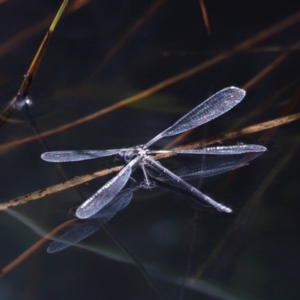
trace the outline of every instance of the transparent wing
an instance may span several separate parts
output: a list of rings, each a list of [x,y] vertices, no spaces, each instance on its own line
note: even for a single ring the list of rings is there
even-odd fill
[[[223,114],[231,109],[236,105],[243,99],[245,95],[245,91],[239,88],[235,87],[228,87],[216,93],[189,112],[181,118],[171,126],[148,142],[145,146],[148,147],[160,139],[166,137],[175,135],[186,131],[206,123],[214,119]]]
[[[199,149],[179,150],[181,149],[161,150],[153,150],[155,151],[150,150],[149,153],[152,154],[169,154],[173,153],[184,154],[193,154],[214,155],[228,155],[241,154],[245,153],[262,152],[260,153],[267,151],[267,148],[263,146],[254,144],[247,145],[241,144],[240,145],[220,146],[212,147],[208,147]]]
[[[209,177],[228,172],[246,165],[248,164],[248,162],[256,158],[262,154],[262,152],[253,153],[240,155],[228,155],[224,156],[208,157],[204,160],[200,162],[192,163],[194,164],[181,168],[174,172],[175,174],[179,176],[185,180],[192,180],[190,179]]]
[[[125,208],[130,202],[132,198],[133,194],[133,192],[139,188],[140,187],[136,187],[134,188],[129,188],[125,189],[118,194],[113,200],[106,205],[97,213],[90,217],[90,219],[101,219],[101,223],[105,222],[106,223],[119,211]]]
[[[58,239],[51,243],[47,249],[47,253],[54,253],[62,250],[79,242],[88,237],[97,231],[103,226],[119,211],[125,208],[130,202],[132,198],[134,189],[130,188],[123,191],[109,203],[105,206],[104,206],[102,210],[96,214],[92,216],[92,219],[87,220],[85,223],[77,225],[68,231]]]
[[[242,144],[238,145],[225,146],[209,147],[200,149],[182,150],[174,150],[171,152],[175,152],[181,154],[195,154],[216,155],[230,155],[247,153],[256,152],[264,152],[268,149],[266,147],[259,145],[247,145]]]
[[[109,181],[100,189],[92,196],[83,203],[76,211],[76,216],[81,219],[85,219],[89,218],[95,214],[106,205],[118,194],[128,181],[131,174],[133,168],[138,162],[141,158],[138,156],[127,164],[116,176]]]
[[[113,149],[109,150],[74,150],[60,151],[56,151],[44,152],[41,156],[42,159],[49,162],[59,163],[60,162],[70,162],[86,160],[92,159],[109,156],[118,154],[121,151],[128,150],[130,149]]]

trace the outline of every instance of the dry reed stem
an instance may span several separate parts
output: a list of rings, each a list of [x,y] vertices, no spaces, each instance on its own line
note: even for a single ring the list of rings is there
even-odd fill
[[[206,28],[207,32],[207,35],[210,35],[211,33],[211,28],[209,19],[206,7],[204,0],[199,0],[199,2],[203,18],[204,24]]]
[[[15,48],[19,46],[23,43],[28,39],[34,36],[49,26],[49,25],[52,21],[55,15],[56,14],[51,14],[38,23],[25,29],[21,31],[5,42],[0,45],[0,57],[4,57],[3,56],[10,53]],[[74,12],[80,8],[90,2],[88,1],[90,0],[77,0],[68,8],[66,10],[66,14],[68,14]]]
[[[87,80],[91,80],[96,75],[103,70],[116,54],[123,46],[144,24],[161,8],[163,4],[165,4],[167,0],[155,0],[146,11],[144,15],[137,19],[127,31],[118,41],[107,54],[96,68],[95,70]]]
[[[195,67],[159,83],[151,88],[147,89],[142,92],[131,97],[129,97],[117,103],[107,107],[87,116],[54,129],[43,132],[42,137],[46,137],[66,130],[90,121],[115,110],[150,96],[167,87],[178,82],[188,78],[213,66],[238,53],[247,49],[269,37],[297,23],[300,19],[300,11],[297,11],[296,13],[280,22],[264,30],[253,37],[248,39],[229,50],[222,53],[200,64]],[[1,145],[0,146],[0,151],[5,151],[9,149],[25,143],[31,142],[37,139],[36,135],[19,140]]]

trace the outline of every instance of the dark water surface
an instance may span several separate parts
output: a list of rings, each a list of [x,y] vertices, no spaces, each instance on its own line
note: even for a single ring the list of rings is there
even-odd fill
[[[73,247],[56,254],[46,254],[47,243],[0,280],[0,299],[104,299],[295,299],[300,298],[299,277],[299,228],[300,191],[299,152],[299,121],[278,128],[224,141],[224,145],[240,143],[263,144],[270,150],[241,170],[192,183],[204,192],[233,209],[234,213],[228,216],[205,208],[196,211],[187,197],[159,189],[137,192],[131,204],[108,223],[114,234],[146,269],[152,282],[166,297],[159,296],[130,257],[102,230],[86,240],[84,244],[88,249]],[[159,1],[99,1],[93,0],[76,11],[64,15],[52,37],[31,89],[34,117],[43,132],[82,118],[145,90],[219,55],[296,13],[299,6],[297,1],[206,1],[211,25],[211,36],[207,35],[198,0],[180,1],[165,1],[148,20],[150,6]],[[87,122],[46,138],[52,150],[83,149],[106,149],[130,146],[146,142],[212,94],[227,86],[247,87],[246,98],[227,114],[194,131],[181,144],[203,139],[298,112],[300,63],[299,48],[290,49],[298,40],[300,27],[299,18],[294,24],[200,72],[165,88],[151,96]],[[0,103],[2,109],[16,93],[26,71],[46,31],[46,27],[23,41],[18,34],[46,18],[58,8],[60,1],[15,0],[0,4]],[[7,265],[39,240],[41,236],[68,219],[68,209],[83,202],[76,190],[69,189],[14,208],[12,215],[2,211],[0,221],[1,269]],[[0,195],[3,202],[64,181],[54,165],[41,160],[39,155],[45,151],[38,140],[9,148],[0,148]],[[0,128],[0,146],[32,136],[33,132],[19,111],[13,115],[13,121]],[[98,160],[63,164],[70,178],[119,165],[113,158],[103,158]],[[109,175],[78,186],[85,200],[113,176]],[[254,84],[249,85],[250,81],[283,54],[287,56],[279,65]],[[193,161],[189,158],[175,157],[162,163],[173,170]],[[136,22],[137,29],[118,49],[111,58],[107,56]],[[173,140],[165,138],[153,146],[162,147]],[[17,44],[11,44],[7,53],[4,47],[11,38],[16,38]],[[183,292],[182,282],[187,272],[188,278]]]

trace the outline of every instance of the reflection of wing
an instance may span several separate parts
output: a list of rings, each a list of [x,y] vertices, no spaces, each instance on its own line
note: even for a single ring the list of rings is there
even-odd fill
[[[92,220],[78,225],[77,225],[68,231],[64,234],[58,239],[51,243],[47,250],[48,253],[54,253],[62,250],[79,242],[92,234],[101,228],[101,224],[95,219]]]
[[[165,178],[169,177],[170,181],[170,182],[174,182],[179,188],[185,190],[185,191],[190,193],[191,197],[194,199],[198,199],[200,202],[213,207],[219,211],[222,212],[231,213],[232,211],[231,209],[217,202],[188,183],[180,177],[154,160],[150,157],[146,156],[143,161],[147,162],[148,167],[153,170],[157,172],[161,172]]]
[[[164,167],[155,162],[156,166],[156,171],[152,162],[152,167],[148,165],[147,170],[149,177],[155,184],[155,186],[164,188],[171,191],[187,196],[197,203],[204,205],[211,205],[215,206],[216,202],[189,184],[184,180],[213,176],[230,171],[248,164],[248,162],[256,158],[263,153],[257,152],[255,153],[249,153],[237,155],[213,156],[208,156],[200,162],[198,161],[191,165],[181,168],[173,173],[167,169],[163,171]],[[232,210],[222,205],[225,210],[221,209],[222,211],[229,212]],[[217,205],[216,208],[220,210]]]
[[[47,250],[48,253],[52,253],[60,251],[79,242],[88,237],[97,231],[103,226],[119,211],[125,208],[130,202],[133,195],[133,191],[137,188],[131,188],[123,191],[109,203],[100,210],[97,214],[93,215],[91,219],[87,220],[85,223],[79,224],[74,227],[68,231],[55,241],[51,243]]]
[[[262,152],[258,152],[254,153],[248,153],[241,155],[212,156],[206,157],[200,162],[196,162],[188,166],[182,168],[174,172],[177,175],[186,180],[197,178],[209,177],[228,172],[248,164],[248,162],[256,158],[262,154]]]
[[[76,211],[76,216],[81,219],[86,219],[91,217],[95,214],[106,205],[120,192],[127,182],[132,172],[133,168],[141,158],[138,156],[131,161],[114,177],[109,181],[92,196],[88,199],[82,204],[80,205]]]

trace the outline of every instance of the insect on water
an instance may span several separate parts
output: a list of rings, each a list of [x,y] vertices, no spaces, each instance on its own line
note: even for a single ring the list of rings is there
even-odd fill
[[[127,207],[131,200],[135,191],[141,189],[148,189],[144,182],[134,177],[131,177],[131,183],[134,182],[133,186],[124,189],[114,198],[99,211],[84,222],[79,224],[74,224],[72,228],[67,231],[61,236],[51,243],[47,249],[48,254],[58,252],[78,243],[90,236],[99,230],[109,221],[113,218],[116,213]],[[206,158],[204,166],[202,161],[194,163],[174,172],[178,175],[185,180],[215,176],[247,165],[249,161],[254,159],[259,156],[263,152],[257,152],[250,155],[248,153],[241,155],[229,155]],[[182,188],[181,187],[161,174],[157,175],[149,171],[147,175],[152,183],[151,188],[159,187],[185,195],[190,193]],[[200,202],[197,198],[193,199],[196,203]]]
[[[129,148],[102,150],[80,150],[58,151],[45,152],[41,156],[42,159],[49,162],[71,162],[92,159],[114,155],[118,155],[123,158],[126,164],[124,168],[93,195],[77,208],[76,212],[76,216],[81,219],[85,219],[90,218],[102,209],[115,198],[127,183],[132,173],[135,169],[140,168],[144,176],[142,184],[144,188],[151,187],[153,183],[149,178],[149,172],[160,173],[166,178],[173,182],[192,197],[209,206],[211,206],[222,212],[230,213],[233,211],[224,205],[217,202],[188,183],[181,177],[172,172],[153,159],[150,155],[161,153],[193,154],[218,155],[232,155],[256,152],[262,152],[267,151],[265,147],[258,145],[245,145],[221,146],[190,150],[181,150],[175,149],[154,151],[149,149],[150,146],[162,138],[176,135],[206,123],[218,117],[231,109],[236,105],[241,102],[245,95],[245,91],[236,87],[228,87],[216,93],[190,111],[171,126],[156,136],[145,144]]]

